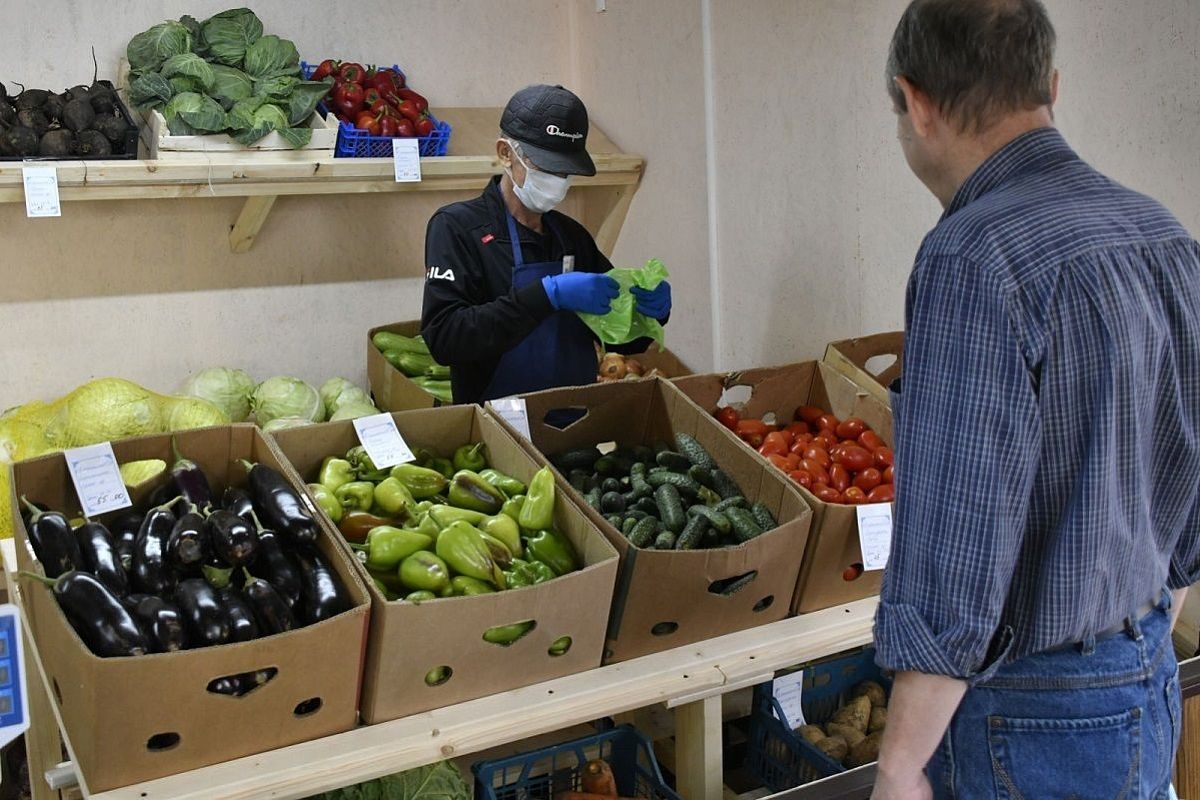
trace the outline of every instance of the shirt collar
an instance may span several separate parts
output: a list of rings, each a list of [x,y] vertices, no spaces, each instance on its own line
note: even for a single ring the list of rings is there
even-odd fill
[[[494,233],[498,241],[509,242],[507,223],[507,208],[500,187],[502,176],[493,176],[489,184],[485,187],[484,194],[494,215],[496,229]],[[544,226],[545,231],[541,236],[518,222],[517,227],[519,239],[523,242],[532,243],[539,243],[551,231],[551,223],[547,222]],[[551,211],[543,215],[543,221],[552,214],[558,212]]]
[[[983,196],[1036,167],[1043,168],[1048,164],[1077,159],[1076,155],[1056,128],[1044,127],[1027,132],[1009,142],[983,162],[958,189],[942,217],[943,220]]]

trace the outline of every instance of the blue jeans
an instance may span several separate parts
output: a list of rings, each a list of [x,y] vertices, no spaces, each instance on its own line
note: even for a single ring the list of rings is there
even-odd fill
[[[1124,632],[1071,647],[1029,656],[1002,667],[993,678],[967,692],[927,770],[936,798],[1027,800],[1042,799],[1167,800],[1172,768],[1180,734],[1181,700],[1177,666],[1170,635],[1170,595],[1166,592],[1158,607],[1140,620],[1129,622]]]

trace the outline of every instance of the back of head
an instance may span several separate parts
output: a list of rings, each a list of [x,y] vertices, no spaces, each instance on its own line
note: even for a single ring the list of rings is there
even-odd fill
[[[979,133],[1007,114],[1031,110],[1052,104],[1053,63],[1055,32],[1041,0],[913,0],[905,11],[893,35],[887,68],[888,90],[899,112],[907,111],[905,100],[894,79],[902,76],[931,99],[943,115],[965,133]]]

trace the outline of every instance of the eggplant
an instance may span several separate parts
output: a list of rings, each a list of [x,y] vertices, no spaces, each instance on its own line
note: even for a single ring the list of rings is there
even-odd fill
[[[223,494],[221,504],[222,508],[233,513],[242,518],[248,523],[253,524],[253,505],[250,497],[245,491],[232,487],[228,487]]]
[[[231,567],[238,568],[250,563],[255,557],[258,547],[258,537],[253,527],[239,516],[224,509],[217,509],[208,516],[206,523],[209,533],[213,552]]]
[[[252,640],[260,637],[261,633],[254,610],[238,590],[231,587],[217,593],[219,599],[223,604],[231,627],[230,642],[243,642]]]
[[[78,542],[65,515],[56,511],[43,511],[22,496],[21,501],[29,515],[26,525],[33,551],[48,578],[56,578],[66,573],[83,567],[83,561]]]
[[[258,545],[258,553],[254,564],[255,572],[267,580],[280,594],[289,607],[295,609],[300,601],[302,594],[302,579],[301,574],[294,560],[286,551],[281,537],[276,533],[257,525]]]
[[[84,525],[75,530],[74,534],[82,556],[81,567],[96,576],[117,598],[125,595],[128,590],[128,582],[126,574],[122,567],[112,534],[102,523],[86,520]]]
[[[216,590],[204,578],[189,578],[180,582],[174,593],[175,602],[182,614],[189,637],[195,646],[207,646],[223,644],[229,641],[232,634],[232,624]]]
[[[334,616],[349,608],[350,603],[346,590],[332,568],[313,548],[298,548],[294,554],[300,571],[302,596],[301,616],[305,623],[315,623]]]
[[[167,557],[167,542],[175,523],[175,517],[169,506],[177,502],[178,498],[165,505],[152,508],[146,515],[139,529],[135,545],[132,572],[133,585],[138,591],[162,596],[169,595],[175,584],[175,576]]]
[[[161,598],[145,594],[132,594],[123,599],[123,604],[141,628],[149,643],[151,652],[174,652],[185,648],[187,643],[183,619],[179,609]]]
[[[296,544],[315,544],[318,538],[318,526],[301,501],[298,495],[279,472],[262,464],[252,464],[243,459],[242,463],[248,471],[248,479],[251,497],[256,508],[264,517],[267,524],[270,528],[287,536]]]
[[[180,496],[173,482],[168,481],[153,491],[148,499],[149,507],[167,507],[170,501]],[[174,516],[174,510],[168,507],[167,510]]]
[[[296,621],[288,603],[274,586],[267,581],[253,576],[244,568],[246,582],[242,589],[242,595],[251,606],[263,634],[268,635],[291,630],[296,626]]]
[[[51,586],[58,602],[75,631],[94,654],[101,657],[120,657],[142,655],[149,651],[150,645],[145,635],[133,617],[118,598],[94,576],[74,569],[53,580],[25,571],[20,574]]]
[[[202,469],[194,462],[182,456],[173,438],[172,444],[175,460],[170,472],[171,480],[177,490],[178,494],[184,497],[190,503],[203,511],[213,505],[213,496],[210,484]]]
[[[209,549],[210,535],[204,517],[199,514],[195,506],[190,506],[187,512],[176,520],[167,541],[166,548],[168,557],[173,565],[184,567],[201,563],[205,558]]]
[[[137,535],[145,515],[133,509],[129,509],[121,512],[112,518],[108,524],[109,531],[113,535],[115,548],[122,568],[127,572],[131,570],[134,550],[136,545]]]

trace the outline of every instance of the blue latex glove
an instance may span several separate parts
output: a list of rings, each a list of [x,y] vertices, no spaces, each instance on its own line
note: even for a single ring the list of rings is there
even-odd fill
[[[672,305],[670,284],[666,281],[662,281],[655,289],[649,290],[638,287],[632,287],[630,291],[636,297],[636,311],[652,319],[659,320],[665,319],[670,313]]]
[[[543,277],[542,283],[551,304],[557,310],[575,311],[596,314],[605,314],[611,310],[611,302],[619,295],[619,286],[615,280],[603,274],[582,272],[570,272],[557,275]]]

